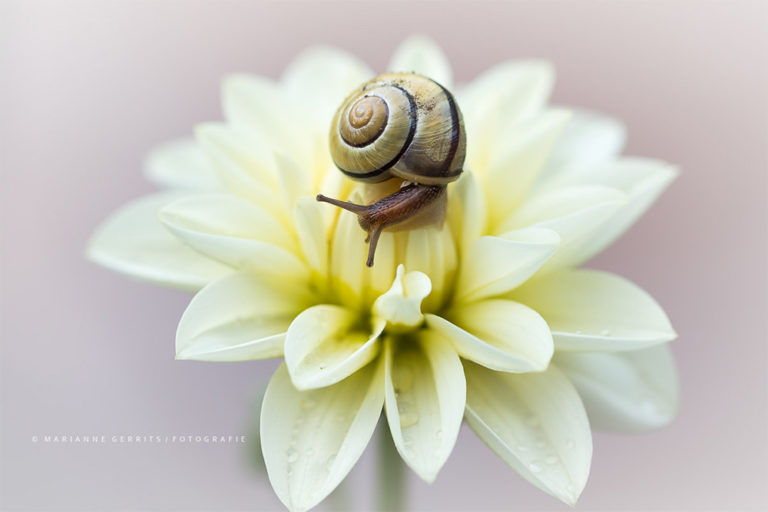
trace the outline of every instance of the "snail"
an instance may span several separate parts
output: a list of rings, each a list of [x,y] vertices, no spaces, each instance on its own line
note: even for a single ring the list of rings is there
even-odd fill
[[[386,73],[373,78],[351,93],[337,110],[330,128],[330,152],[336,167],[349,178],[369,183],[376,183],[395,178],[403,180],[399,190],[369,205],[360,205],[319,195],[316,200],[329,203],[356,214],[360,225],[369,234],[365,241],[369,243],[367,266],[373,266],[375,250],[382,230],[396,231],[442,223],[445,217],[447,184],[458,179],[463,169],[466,141],[462,115],[451,93],[435,81],[415,73]]]

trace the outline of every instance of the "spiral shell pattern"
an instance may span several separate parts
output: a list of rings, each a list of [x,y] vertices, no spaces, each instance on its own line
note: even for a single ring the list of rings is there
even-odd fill
[[[445,184],[458,178],[462,170],[465,153],[465,133],[462,116],[451,93],[435,82],[423,76],[409,73],[388,73],[376,77],[348,96],[336,113],[330,131],[330,151],[335,164],[343,173],[354,179],[369,182],[380,182],[396,176],[412,182],[432,185]]]

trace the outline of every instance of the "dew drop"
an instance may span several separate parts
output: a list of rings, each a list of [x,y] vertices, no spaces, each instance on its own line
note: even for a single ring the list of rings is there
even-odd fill
[[[414,425],[419,422],[419,417],[417,413],[413,412],[408,412],[400,414],[400,428],[407,428]]]
[[[542,467],[536,463],[534,462],[535,463],[530,463],[528,467],[531,472],[536,473],[540,472],[542,469]]]
[[[573,449],[575,445],[573,440],[572,439],[568,439],[565,444],[566,448],[571,449]]]
[[[543,448],[546,446],[546,442],[544,440],[538,439],[540,440],[535,441],[535,446],[538,448]]]
[[[306,410],[311,409],[316,405],[316,403],[314,399],[310,397],[308,397],[303,400],[301,404],[302,408]]]
[[[291,464],[297,461],[299,457],[299,455],[297,451],[293,449],[289,449],[287,453],[287,460],[289,464]]]
[[[601,331],[601,335],[604,336],[609,336],[610,334],[610,330],[606,329],[604,329]]]
[[[340,414],[336,418],[337,421],[341,423],[342,422],[344,422],[346,418],[345,416]]]
[[[522,452],[526,452],[529,450],[527,446],[521,444],[517,446],[518,451]]]
[[[310,457],[314,455],[315,451],[313,448],[311,448],[307,450],[306,453],[307,456]]]
[[[332,468],[336,458],[335,455],[333,455],[329,457],[326,462],[326,467],[329,472]]]
[[[442,430],[438,430],[436,433],[436,439],[439,440],[437,441],[442,440],[443,436]]]
[[[580,330],[576,330],[575,333],[576,334],[581,335],[579,334],[583,334],[584,333]]]
[[[534,428],[538,427],[540,424],[539,418],[535,415],[531,414],[526,420],[526,423],[529,427]]]
[[[559,457],[552,455],[553,456],[548,456],[545,460],[546,463],[551,465],[554,464],[555,464],[559,461]]]
[[[288,466],[287,469],[286,473],[289,475],[291,475],[293,471],[292,467]]]

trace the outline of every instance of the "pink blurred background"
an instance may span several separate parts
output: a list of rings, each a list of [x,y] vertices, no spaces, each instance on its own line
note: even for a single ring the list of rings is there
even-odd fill
[[[407,34],[425,33],[443,45],[461,82],[507,57],[550,58],[559,70],[554,102],[591,108],[623,119],[629,130],[627,154],[655,157],[679,164],[683,173],[652,210],[621,240],[589,265],[626,276],[649,291],[665,307],[681,337],[673,343],[682,385],[681,415],[669,428],[636,437],[596,433],[592,474],[576,510],[764,510],[768,505],[768,441],[766,366],[767,214],[768,13],[763,2],[649,2],[565,1],[498,3],[298,3],[179,1],[31,1],[3,3],[0,12],[1,303],[2,367],[2,506],[9,510],[260,510],[281,508],[265,478],[250,468],[243,445],[119,444],[33,444],[32,435],[119,435],[246,434],[254,401],[276,362],[216,364],[174,361],[173,332],[190,295],[133,281],[84,260],[85,243],[96,225],[116,207],[153,189],[141,176],[142,158],[153,145],[191,132],[194,123],[220,118],[218,82],[226,72],[247,71],[277,77],[291,57],[313,42],[331,43],[354,52],[382,71],[393,49]],[[566,506],[528,485],[464,428],[451,458],[431,487],[409,475],[411,508],[418,510],[569,510]],[[369,449],[344,490],[353,508],[368,508],[374,488],[374,450]]]

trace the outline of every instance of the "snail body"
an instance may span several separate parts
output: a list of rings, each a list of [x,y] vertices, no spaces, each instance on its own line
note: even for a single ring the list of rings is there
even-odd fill
[[[357,214],[361,227],[368,232],[369,251],[367,265],[372,267],[378,237],[383,230],[410,229],[425,225],[441,223],[445,217],[446,191],[447,184],[458,179],[463,169],[466,141],[462,115],[451,93],[439,84],[423,76],[410,73],[385,73],[367,82],[347,97],[335,114],[329,133],[331,156],[338,169],[350,178],[369,183],[376,183],[395,178],[404,180],[403,186],[396,192],[369,205],[359,205],[318,195],[316,200],[330,203]]]

